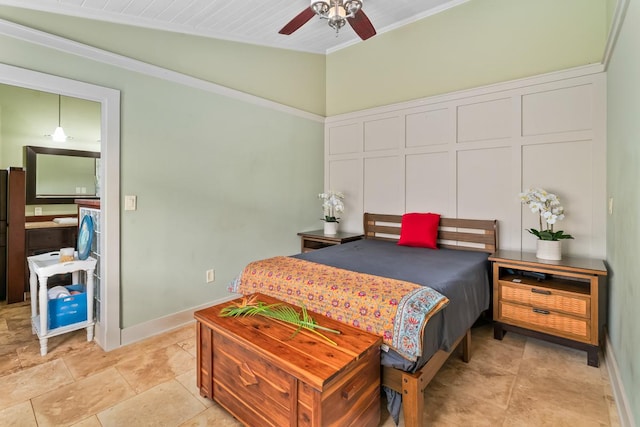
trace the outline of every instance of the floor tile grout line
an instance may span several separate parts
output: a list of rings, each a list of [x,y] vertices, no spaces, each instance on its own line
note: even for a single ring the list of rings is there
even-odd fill
[[[117,367],[123,361],[118,359],[118,363],[112,364],[108,367],[115,367],[119,377],[121,377],[129,388],[134,391],[133,395],[122,401],[133,398],[162,384],[174,381],[178,382],[182,386],[181,389],[185,390],[201,404],[205,408],[201,411],[190,419],[196,418],[206,412],[210,407],[206,405],[199,399],[197,395],[190,390],[187,383],[182,383],[177,377],[187,374],[184,372],[178,375],[174,373],[168,380],[143,391],[137,393],[132,385]],[[194,342],[196,338],[193,334],[185,336],[183,333],[179,333],[169,336],[167,340],[160,339],[155,343],[147,343],[146,350],[142,350],[144,353],[158,351],[176,345],[184,351],[191,357],[194,357],[191,353],[181,346],[180,343],[187,344]],[[506,425],[510,421],[505,417],[513,403],[513,399],[516,385],[519,378],[522,378],[526,371],[524,364],[524,357],[526,353],[526,348],[529,343],[529,339],[524,337],[524,344],[521,348],[517,372],[510,386],[506,400],[507,404],[503,411],[502,425]],[[72,380],[71,384],[105,371],[102,369],[91,373],[81,378],[75,378],[70,368],[72,353],[64,353],[56,355],[44,363],[52,363],[61,358],[67,372]],[[608,425],[612,425],[612,413],[609,409],[609,403],[607,399],[606,387],[610,380],[599,375],[599,379],[598,384],[602,387],[595,387],[601,391],[601,398],[605,398],[605,403],[607,410],[604,415],[608,422]],[[38,397],[32,397],[28,399],[30,405],[32,414],[37,424],[39,425],[34,408],[34,399]],[[40,364],[31,366],[27,368],[22,368],[23,358],[20,358],[20,353],[16,353],[16,357],[21,361],[19,372],[42,365]],[[92,414],[85,417],[85,420],[95,416],[99,424],[102,424],[96,414]],[[483,339],[492,340],[490,336],[483,331]],[[122,402],[119,402],[102,410],[109,410]],[[532,353],[536,358],[541,356],[543,353]],[[577,362],[574,360],[569,362],[574,365]],[[25,359],[34,362],[37,359]],[[451,359],[448,363],[455,362]],[[0,378],[4,375],[0,372]],[[176,340],[177,336],[182,338]],[[594,393],[593,397],[599,395]],[[511,355],[512,351],[507,353]],[[475,416],[480,416],[479,413]]]
[[[36,422],[36,426],[39,426],[38,420],[36,414],[32,399],[31,397],[29,400],[29,402],[31,409],[34,421]]]

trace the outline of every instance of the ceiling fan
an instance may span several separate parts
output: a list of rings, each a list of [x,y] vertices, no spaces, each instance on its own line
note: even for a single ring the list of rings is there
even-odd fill
[[[376,31],[366,14],[362,10],[362,0],[311,0],[309,8],[305,9],[284,26],[279,32],[280,34],[289,35],[296,31],[316,15],[323,19],[327,19],[330,27],[335,29],[337,34],[347,21],[362,40],[366,40],[372,36],[376,35]]]

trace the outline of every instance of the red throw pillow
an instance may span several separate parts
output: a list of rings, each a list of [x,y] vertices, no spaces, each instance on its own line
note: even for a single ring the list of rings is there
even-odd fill
[[[437,245],[438,227],[440,218],[440,214],[430,213],[407,213],[402,216],[400,238],[397,245],[437,249]]]

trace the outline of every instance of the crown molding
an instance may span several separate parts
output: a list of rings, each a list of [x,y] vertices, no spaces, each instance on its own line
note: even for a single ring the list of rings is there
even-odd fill
[[[624,21],[630,0],[617,0],[616,6],[611,27],[608,36],[602,61],[605,71],[606,71],[610,62],[622,25]]]
[[[0,35],[6,36],[91,60],[157,78],[224,96],[258,106],[270,109],[317,122],[324,123],[324,117],[316,114],[230,88],[208,81],[190,76],[131,58],[93,47],[58,36],[8,21],[0,19]]]

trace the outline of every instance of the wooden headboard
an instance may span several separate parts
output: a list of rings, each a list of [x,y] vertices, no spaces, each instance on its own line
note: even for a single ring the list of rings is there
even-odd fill
[[[449,249],[470,250],[492,253],[496,252],[498,247],[498,241],[497,220],[484,220],[449,218],[440,218],[438,237],[438,246]],[[397,241],[400,236],[402,215],[396,215],[364,213],[364,230],[365,238],[390,241]]]

